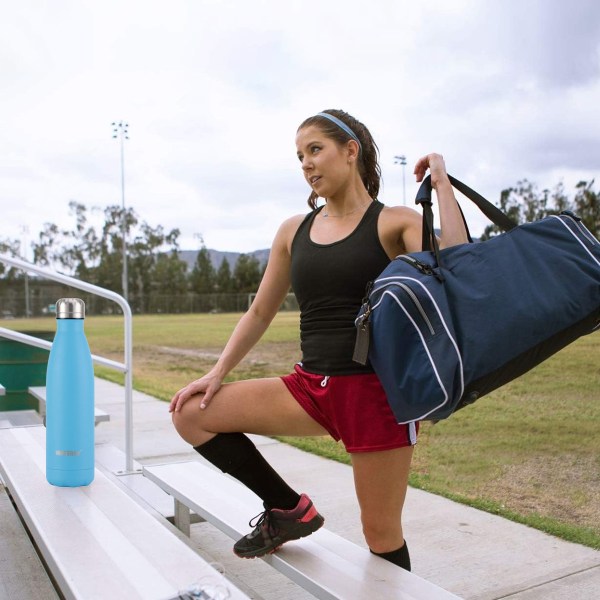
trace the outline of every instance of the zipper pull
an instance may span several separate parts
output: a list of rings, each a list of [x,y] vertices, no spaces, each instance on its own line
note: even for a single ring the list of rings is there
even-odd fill
[[[565,210],[560,213],[561,215],[565,215],[572,218],[573,219],[578,222],[582,221],[581,220],[576,214],[569,210]]]
[[[420,261],[410,256],[406,255],[401,255],[396,258],[412,266],[422,273],[429,276],[434,276],[437,280],[441,282],[446,281],[440,271],[435,269],[430,265]]]
[[[408,263],[415,268],[420,272],[424,274],[430,275],[434,274],[433,268],[429,265],[418,260],[410,256],[406,255],[401,255],[396,258]]]
[[[399,259],[404,262],[408,264],[424,275],[433,275],[437,280],[442,282],[445,281],[444,276],[440,273],[439,267],[437,270],[430,265],[405,254],[400,254],[402,255],[395,257],[397,258],[393,260]]]
[[[370,342],[370,323],[369,318],[371,311],[369,304],[368,303],[363,313],[356,321],[357,330],[354,350],[352,360],[362,365],[366,365],[368,357]]]

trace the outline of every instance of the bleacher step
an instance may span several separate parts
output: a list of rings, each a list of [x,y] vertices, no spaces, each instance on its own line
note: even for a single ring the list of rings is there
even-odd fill
[[[366,548],[361,547],[322,527],[310,536],[284,545],[276,552],[262,559],[316,597],[323,600],[362,600],[366,598],[381,600],[457,600],[457,596],[370,553]],[[232,539],[237,540],[248,532],[248,516],[256,513],[259,502],[255,495],[236,481],[196,460],[186,462],[144,466],[144,474],[172,496],[181,507],[186,507],[203,518]],[[182,530],[190,530],[184,518]]]
[[[0,598],[6,599],[19,598],[31,600],[59,600],[58,596],[51,581],[46,572],[27,533],[24,528],[4,486],[0,484]]]
[[[32,386],[28,388],[28,393],[38,400],[39,405],[38,412],[45,423],[46,405],[46,387],[42,386]],[[105,422],[110,420],[110,415],[105,411],[95,407],[94,413],[95,417],[95,425],[97,425],[101,422]]]
[[[248,599],[246,595],[225,579],[190,547],[188,540],[137,502],[100,469],[96,469],[94,482],[88,486],[77,488],[61,488],[49,485],[45,478],[45,427],[0,429],[0,473],[37,547],[63,596],[69,599],[94,600],[134,600],[162,600],[172,598],[204,577],[223,584],[230,592],[231,599]]]

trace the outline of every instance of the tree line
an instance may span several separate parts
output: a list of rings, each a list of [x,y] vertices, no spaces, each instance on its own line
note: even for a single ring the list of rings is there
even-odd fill
[[[235,294],[256,292],[264,270],[257,258],[247,254],[241,254],[233,266],[224,258],[218,269],[213,268],[208,251],[199,235],[200,247],[193,269],[189,273],[187,263],[180,258],[179,229],[165,230],[161,225],[153,226],[140,218],[132,208],[123,209],[116,205],[103,208],[103,223],[99,228],[91,223],[90,210],[84,205],[73,201],[69,203],[70,215],[75,220],[71,228],[62,228],[53,223],[46,223],[35,241],[31,243],[34,264],[50,266],[66,274],[122,294],[123,218],[125,222],[129,296],[135,299],[138,310],[143,311],[151,295],[167,295],[178,296],[191,293],[200,294],[216,293],[223,294]],[[7,252],[15,256],[22,254],[19,240],[0,240],[0,252]],[[20,279],[22,274],[0,264],[0,275],[7,279]]]
[[[594,188],[594,179],[590,182],[580,181],[575,187],[576,191],[573,198],[569,197],[562,183],[557,184],[552,190],[547,189],[539,190],[536,184],[525,179],[520,181],[513,187],[508,188],[502,191],[497,206],[517,224],[536,221],[551,215],[559,214],[564,211],[569,211],[575,214],[591,232],[596,238],[600,238],[600,191],[596,192]],[[485,229],[480,239],[485,240],[502,232],[496,225],[489,225]]]
[[[72,201],[69,205],[74,222],[73,227],[65,229],[47,222],[32,245],[34,263],[54,267],[60,271],[96,285],[121,293],[122,255],[123,244],[122,225],[125,220],[128,262],[128,283],[130,298],[134,298],[137,310],[143,312],[151,295],[182,296],[188,294],[240,294],[256,292],[263,273],[263,268],[256,258],[247,254],[241,254],[234,266],[225,259],[217,269],[213,268],[208,251],[199,235],[200,247],[193,269],[188,273],[187,263],[180,258],[179,229],[165,230],[161,225],[153,226],[142,220],[132,208],[124,209],[115,205],[103,208],[103,223],[99,229],[90,222],[90,210],[85,205]],[[576,185],[574,196],[570,198],[561,182],[552,189],[540,189],[533,183],[525,179],[518,182],[515,186],[502,191],[497,206],[518,224],[534,221],[568,209],[576,214],[596,237],[600,237],[600,191],[594,191],[594,182],[581,181]],[[15,256],[23,255],[19,240],[0,239],[0,252],[7,252]],[[0,265],[0,278],[6,280],[21,279],[24,275]],[[480,239],[485,240],[500,232],[496,225],[488,225]]]

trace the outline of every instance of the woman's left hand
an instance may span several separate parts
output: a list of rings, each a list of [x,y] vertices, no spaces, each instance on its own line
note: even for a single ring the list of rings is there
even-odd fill
[[[414,170],[417,182],[421,182],[424,178],[427,170],[430,169],[431,175],[432,187],[435,189],[440,181],[447,180],[447,175],[445,163],[442,155],[435,153],[431,153],[419,159],[416,164]]]
[[[417,161],[414,172],[418,183],[423,180],[428,168],[431,173],[431,183],[436,192],[440,213],[440,225],[441,229],[440,242],[440,248],[448,247],[468,242],[469,240],[464,221],[454,195],[453,189],[447,174],[443,155],[432,153],[423,157]]]

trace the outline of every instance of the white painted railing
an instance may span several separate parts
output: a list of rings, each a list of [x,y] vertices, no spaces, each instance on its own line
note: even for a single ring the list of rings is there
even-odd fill
[[[124,364],[94,355],[92,357],[94,362],[121,372],[125,374],[125,469],[124,473],[130,473],[134,471],[133,462],[133,412],[132,389],[132,314],[128,302],[119,294],[92,284],[59,273],[48,268],[41,267],[23,260],[0,254],[0,263],[28,272],[38,275],[113,301],[119,305],[123,312],[124,320]],[[0,327],[0,336],[30,345],[50,350],[52,346],[51,342],[8,329]]]

